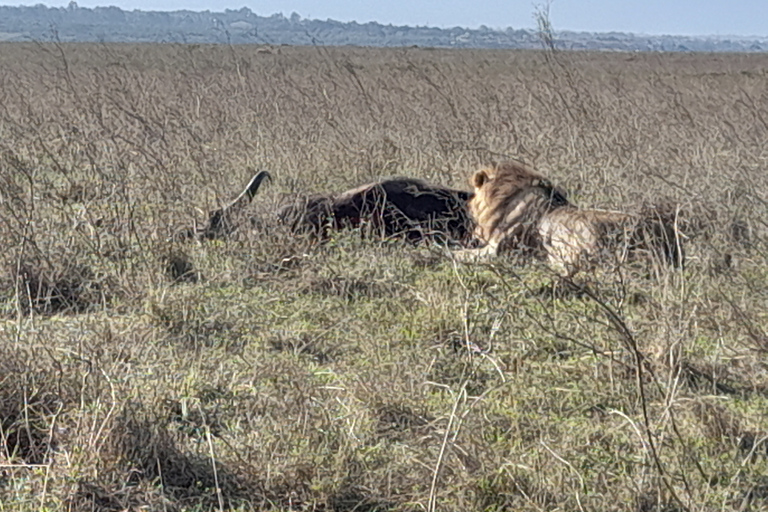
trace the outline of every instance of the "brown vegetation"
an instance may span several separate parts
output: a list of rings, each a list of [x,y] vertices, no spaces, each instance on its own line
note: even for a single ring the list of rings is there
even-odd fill
[[[768,125],[768,56],[274,47],[269,54],[247,46],[18,44],[0,46],[0,506],[15,510],[256,510],[529,511],[552,510],[657,511],[761,510],[766,508],[768,373],[768,264],[765,247]],[[291,199],[310,191],[337,201],[338,192],[404,175],[459,191],[477,166],[515,156],[565,190],[578,207],[643,213],[645,205],[672,204],[685,237],[685,269],[660,265],[655,279],[633,264],[616,264],[573,294],[553,299],[546,265],[516,265],[502,258],[483,265],[455,265],[428,244],[381,243],[336,229],[319,245],[271,221]],[[256,219],[252,229],[236,229],[223,242],[189,243],[168,238],[186,225],[217,226],[210,216],[253,176],[251,169],[267,169],[275,180],[232,219]]]

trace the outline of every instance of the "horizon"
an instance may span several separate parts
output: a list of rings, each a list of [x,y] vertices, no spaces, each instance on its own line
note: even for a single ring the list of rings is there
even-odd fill
[[[262,0],[257,7],[253,1],[163,0],[156,1],[140,0],[95,1],[83,0],[76,2],[80,8],[117,7],[127,11],[166,12],[174,11],[217,12],[247,8],[257,15],[266,17],[279,14],[289,18],[294,12],[304,19],[311,20],[366,23],[371,22],[396,26],[476,29],[484,26],[494,30],[517,29],[536,29],[535,13],[540,9],[546,9],[547,4],[493,0],[474,6],[470,0],[426,0],[406,3],[402,0],[394,0],[386,5],[363,5],[350,0],[331,0],[320,3],[309,0]],[[586,32],[599,33],[618,32],[638,35],[661,36],[756,37],[761,38],[768,37],[768,30],[760,20],[768,19],[768,3],[760,0],[743,0],[737,5],[724,5],[714,0],[648,0],[644,2],[622,2],[619,6],[611,0],[556,0],[549,3],[549,18],[555,32]],[[67,8],[69,0],[47,1],[0,1],[0,5],[13,7],[42,5],[52,8]]]

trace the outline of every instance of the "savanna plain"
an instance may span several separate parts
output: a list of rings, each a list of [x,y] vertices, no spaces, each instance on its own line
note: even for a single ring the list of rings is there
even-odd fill
[[[288,47],[29,43],[0,46],[0,511],[252,511],[671,511],[768,510],[768,207],[768,54],[654,54]],[[290,232],[275,221],[274,210],[298,194],[338,192],[381,177],[403,175],[468,190],[470,173],[493,160],[520,158],[564,188],[577,206],[631,210],[661,203],[675,207],[686,256],[685,268],[633,263],[608,265],[563,284],[543,263],[507,257],[484,263],[454,263],[443,246],[364,238],[354,231],[334,233],[324,245]],[[254,219],[225,240],[197,241],[168,238],[237,195],[254,171],[272,173],[246,212]]]

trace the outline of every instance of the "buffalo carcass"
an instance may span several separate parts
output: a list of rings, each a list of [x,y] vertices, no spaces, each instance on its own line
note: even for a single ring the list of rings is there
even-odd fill
[[[472,196],[471,192],[431,184],[418,179],[401,177],[381,180],[363,185],[341,193],[327,196],[317,195],[298,199],[282,208],[278,213],[279,220],[290,227],[294,233],[311,233],[322,239],[327,238],[331,231],[349,228],[363,228],[367,235],[378,238],[403,238],[411,242],[427,240],[464,243],[472,237],[472,222],[467,209],[467,203]]]
[[[287,203],[279,208],[275,222],[285,225],[295,234],[308,234],[322,241],[327,239],[332,231],[359,227],[366,235],[378,238],[402,238],[411,242],[430,240],[446,243],[467,243],[472,237],[473,224],[467,208],[467,203],[472,196],[470,192],[428,183],[419,179],[400,177],[372,182],[337,194],[288,198]],[[207,223],[201,227],[183,229],[175,235],[174,239],[213,239],[222,238],[232,233],[244,217],[240,214],[250,203],[264,180],[270,178],[269,172],[261,171],[256,173],[244,190],[236,199],[224,207],[210,212]]]

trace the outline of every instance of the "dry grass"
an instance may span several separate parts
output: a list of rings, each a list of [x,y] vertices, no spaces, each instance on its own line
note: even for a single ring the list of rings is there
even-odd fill
[[[0,284],[0,510],[368,510],[560,510],[691,511],[768,509],[768,367],[768,266],[765,243],[768,178],[768,57],[762,55],[608,54],[523,52],[128,45],[29,45],[0,45]],[[586,278],[589,288],[554,286],[547,269],[503,259],[491,265],[455,266],[432,248],[362,240],[353,233],[341,234],[320,248],[276,226],[272,212],[291,193],[337,191],[378,177],[403,174],[461,188],[475,167],[505,156],[520,157],[569,190],[579,206],[636,209],[659,203],[680,205],[688,258],[684,271],[627,267]],[[249,209],[258,222],[225,241],[169,243],[167,237],[235,196],[256,168],[274,174]]]

